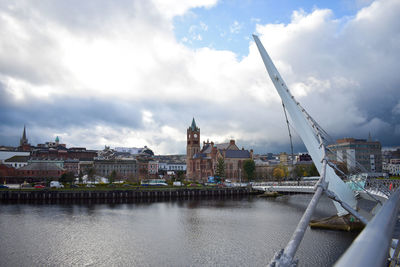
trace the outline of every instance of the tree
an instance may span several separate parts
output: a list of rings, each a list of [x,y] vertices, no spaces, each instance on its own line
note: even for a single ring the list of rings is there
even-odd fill
[[[220,182],[225,176],[225,166],[224,159],[221,157],[219,157],[217,161],[216,171],[215,176]]]
[[[348,172],[347,164],[343,162],[333,162],[339,170],[334,169],[336,174],[343,179],[345,179],[348,174],[349,176],[349,170]]]
[[[94,168],[90,168],[89,170],[88,168],[87,176],[88,174],[88,179],[92,181],[93,183],[94,181],[92,180],[96,178],[94,178],[95,174],[95,170]]]
[[[243,169],[247,179],[249,181],[253,179],[254,179],[255,169],[255,163],[253,159],[248,159],[243,162]]]
[[[73,172],[65,172],[67,173],[63,173],[59,179],[59,182],[64,183],[73,183],[73,182],[75,178],[75,177]]]
[[[289,171],[287,166],[285,165],[280,164],[279,166],[283,171],[284,174],[283,177],[288,177],[289,175]]]
[[[185,177],[185,171],[181,170],[177,170],[176,173],[176,180],[183,182],[183,181]]]
[[[299,179],[304,176],[305,169],[303,165],[296,165],[293,170],[293,171],[295,178]]]
[[[320,176],[320,175],[314,163],[310,165],[308,169],[308,172],[309,176]]]
[[[109,182],[112,183],[114,182],[118,175],[116,171],[114,169],[109,176]]]
[[[273,173],[273,177],[276,179],[281,180],[284,176],[285,175],[284,170],[280,167],[282,166],[278,166],[274,168]]]
[[[79,172],[79,183],[81,184],[83,182],[83,178],[81,177],[83,177],[83,173],[81,169]]]

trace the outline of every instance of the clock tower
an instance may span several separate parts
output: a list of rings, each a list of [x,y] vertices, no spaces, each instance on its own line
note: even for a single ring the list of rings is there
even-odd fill
[[[186,159],[187,167],[187,176],[188,178],[192,178],[195,170],[195,166],[193,162],[193,156],[200,151],[200,130],[201,129],[196,126],[195,119],[193,118],[191,126],[187,129],[187,155]]]

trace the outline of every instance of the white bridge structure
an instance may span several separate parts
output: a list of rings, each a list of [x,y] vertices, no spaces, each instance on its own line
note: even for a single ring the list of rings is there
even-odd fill
[[[363,192],[356,194],[349,185],[344,182],[335,172],[336,166],[328,158],[327,141],[330,137],[322,128],[295,99],[289,90],[258,37],[253,35],[254,39],[270,78],[276,89],[282,101],[284,108],[289,114],[292,125],[304,143],[314,163],[320,174],[320,178],[314,186],[282,186],[260,185],[259,189],[266,191],[271,190],[282,192],[301,192],[314,194],[298,225],[286,247],[276,253],[269,266],[296,266],[297,262],[294,257],[320,198],[324,193],[333,200],[338,216],[350,214],[366,225],[366,227],[336,264],[336,266],[384,266],[388,265],[389,250],[392,245],[393,232],[400,204],[400,189],[390,196],[386,194],[382,199],[389,199],[382,205],[382,201],[377,198],[373,191],[368,191],[356,181],[351,181]],[[382,206],[374,218],[369,222],[357,212],[357,204],[356,196],[367,196]],[[391,250],[396,259],[391,262],[397,262],[397,255],[400,249],[397,245]]]
[[[304,186],[296,185],[266,185],[264,186],[253,186],[252,188],[254,189],[263,191],[268,192],[289,193],[315,193],[314,186],[308,186],[302,185]]]

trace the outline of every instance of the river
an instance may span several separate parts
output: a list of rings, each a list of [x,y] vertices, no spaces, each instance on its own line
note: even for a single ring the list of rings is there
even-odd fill
[[[270,260],[274,253],[285,246],[310,200],[311,195],[291,195],[269,200],[255,197],[176,200],[166,201],[149,201],[117,204],[109,203],[85,203],[32,204],[4,203],[0,204],[0,266],[265,266]],[[308,229],[296,256],[299,260],[299,266],[331,266],[350,245],[356,234],[344,232]],[[314,218],[328,217],[336,212],[330,200],[322,198],[317,208]]]

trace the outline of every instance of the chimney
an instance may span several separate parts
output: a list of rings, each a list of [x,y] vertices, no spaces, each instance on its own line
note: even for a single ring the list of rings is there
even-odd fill
[[[211,146],[214,146],[214,142],[212,140],[211,142]]]
[[[235,140],[231,139],[230,141],[230,145],[235,145]]]

